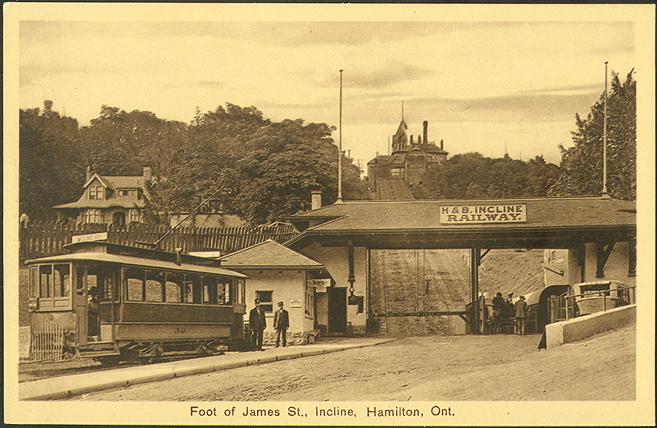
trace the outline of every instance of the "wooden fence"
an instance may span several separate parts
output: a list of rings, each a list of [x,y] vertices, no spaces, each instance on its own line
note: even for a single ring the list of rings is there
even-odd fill
[[[172,228],[165,226],[132,223],[128,225],[96,224],[81,224],[63,221],[31,221],[29,225],[20,229],[20,255],[21,261],[28,259],[64,253],[63,246],[72,242],[72,236],[93,233],[108,232],[108,242],[126,245],[134,245],[138,242],[154,242]],[[281,243],[291,239],[298,234],[292,225],[285,223],[276,223],[272,225],[259,226],[217,227],[200,228],[194,227],[181,227],[175,230],[158,245],[160,249],[171,251],[181,247],[185,252],[194,251],[218,251],[228,253],[271,239]]]

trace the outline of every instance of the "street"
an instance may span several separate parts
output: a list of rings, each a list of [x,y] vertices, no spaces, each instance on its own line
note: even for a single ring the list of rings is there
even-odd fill
[[[598,400],[603,397],[608,400],[633,400],[635,396],[635,329],[630,327],[594,337],[590,340],[541,351],[536,350],[539,336],[498,335],[494,336],[432,336],[405,338],[375,346],[303,358],[137,385],[126,388],[101,391],[71,398],[89,400],[134,400],[177,401],[200,400],[204,401],[311,400],[315,401],[410,400]],[[592,356],[604,356],[603,362]]]

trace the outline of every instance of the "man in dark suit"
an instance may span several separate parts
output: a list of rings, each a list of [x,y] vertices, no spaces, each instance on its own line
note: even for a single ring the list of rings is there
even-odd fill
[[[286,347],[286,333],[289,326],[289,313],[282,307],[284,306],[283,302],[278,302],[279,309],[275,312],[274,319],[274,326],[277,333],[276,346],[277,348],[280,344],[281,335],[282,337],[283,347]]]
[[[252,344],[254,349],[259,350],[263,350],[263,332],[266,327],[266,319],[264,311],[262,308],[258,299],[255,299],[255,306],[249,313],[249,327],[252,333]]]

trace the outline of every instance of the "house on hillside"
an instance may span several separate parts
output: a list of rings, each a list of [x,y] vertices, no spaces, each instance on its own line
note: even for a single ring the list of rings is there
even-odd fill
[[[122,225],[135,222],[143,223],[146,193],[145,183],[152,179],[152,171],[150,167],[144,167],[142,176],[109,176],[93,173],[88,166],[82,194],[77,201],[53,206],[62,216],[71,217],[76,217],[79,223],[100,223]]]

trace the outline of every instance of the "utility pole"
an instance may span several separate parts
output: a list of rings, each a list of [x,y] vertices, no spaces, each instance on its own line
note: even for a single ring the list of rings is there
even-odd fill
[[[338,182],[337,199],[336,203],[342,203],[342,82],[343,70],[341,69],[339,70],[340,76],[339,101],[339,139],[338,162]]]
[[[603,177],[602,198],[609,198],[607,187],[607,83],[608,79],[607,74],[607,64],[609,63],[605,60],[605,78],[604,101],[603,128]]]

